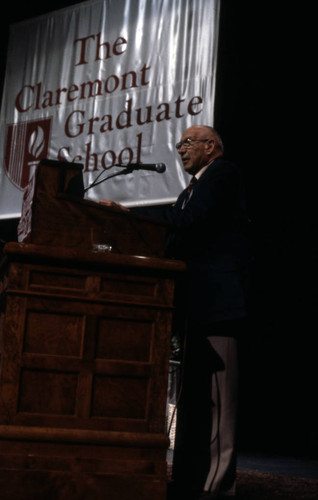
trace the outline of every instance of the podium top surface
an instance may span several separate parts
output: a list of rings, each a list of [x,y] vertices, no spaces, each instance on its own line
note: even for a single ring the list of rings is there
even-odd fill
[[[180,273],[185,271],[186,267],[185,262],[171,259],[134,255],[126,255],[109,252],[96,252],[77,248],[57,246],[48,246],[29,243],[9,242],[4,246],[4,254],[12,259],[21,259],[36,260],[37,262],[41,259],[47,259],[65,264],[69,263],[93,265],[99,266],[100,265],[105,266],[139,268],[150,268],[154,270]]]

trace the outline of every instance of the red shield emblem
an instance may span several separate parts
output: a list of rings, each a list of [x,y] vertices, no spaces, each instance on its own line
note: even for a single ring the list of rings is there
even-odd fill
[[[33,173],[37,164],[42,158],[47,158],[49,143],[51,128],[51,118],[8,125],[7,130],[6,146],[5,151],[5,162],[7,174],[11,181],[20,189],[24,189]]]

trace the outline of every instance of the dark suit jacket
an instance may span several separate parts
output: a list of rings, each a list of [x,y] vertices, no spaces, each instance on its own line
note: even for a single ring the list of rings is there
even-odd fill
[[[240,318],[246,316],[246,275],[248,259],[248,220],[246,208],[244,188],[240,171],[237,166],[219,157],[213,161],[195,184],[190,199],[182,210],[182,206],[187,190],[182,192],[173,206],[156,208],[147,210],[148,215],[168,221],[172,227],[167,243],[167,256],[185,261],[187,265],[185,303],[189,318],[203,324],[208,324],[218,321]]]

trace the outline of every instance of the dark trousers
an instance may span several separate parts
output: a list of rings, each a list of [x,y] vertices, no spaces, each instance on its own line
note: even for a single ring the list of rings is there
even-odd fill
[[[238,367],[237,356],[237,343],[236,336],[244,327],[244,320],[236,320],[212,324],[207,327],[203,327],[197,324],[190,324],[185,342],[182,370],[180,398],[177,407],[177,420],[173,467],[173,479],[184,498],[197,498],[203,491],[215,494],[223,492],[233,495],[235,491],[236,447],[236,427]]]

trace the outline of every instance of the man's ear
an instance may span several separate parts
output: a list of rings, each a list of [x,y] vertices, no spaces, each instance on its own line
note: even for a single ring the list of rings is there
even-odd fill
[[[208,140],[206,144],[207,144],[207,151],[210,156],[214,151],[216,148],[216,143],[215,139],[212,138]]]

